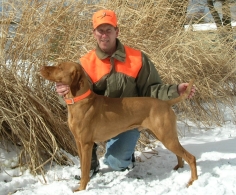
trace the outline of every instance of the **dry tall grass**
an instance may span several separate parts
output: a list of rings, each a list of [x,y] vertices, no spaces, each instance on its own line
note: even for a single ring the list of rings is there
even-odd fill
[[[1,143],[10,139],[13,143],[21,145],[20,162],[29,166],[33,173],[43,172],[43,165],[54,160],[59,163],[69,163],[65,151],[76,155],[76,148],[66,123],[66,110],[59,102],[52,83],[47,82],[38,76],[37,72],[42,65],[55,63],[67,60],[77,60],[95,46],[95,41],[92,36],[91,16],[95,10],[104,8],[113,10],[118,14],[120,33],[119,38],[125,44],[144,51],[154,63],[164,82],[173,83],[187,82],[194,77],[198,91],[196,97],[190,102],[181,104],[175,108],[181,120],[187,118],[198,124],[202,123],[207,126],[214,124],[219,125],[223,123],[223,117],[218,102],[230,107],[233,103],[232,98],[236,93],[235,42],[233,36],[235,29],[225,32],[224,28],[217,31],[184,31],[182,24],[186,23],[185,14],[188,1],[146,0],[134,0],[92,1],[87,2],[76,0],[58,1],[43,1],[33,0],[29,1],[19,0],[9,0],[3,2],[3,12],[1,20],[1,31],[0,50],[1,56],[0,105],[1,109],[0,116],[0,137]],[[12,23],[16,23],[14,33],[10,27]]]

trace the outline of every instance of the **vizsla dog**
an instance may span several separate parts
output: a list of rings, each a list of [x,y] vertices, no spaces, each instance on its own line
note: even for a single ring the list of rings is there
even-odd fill
[[[123,98],[110,98],[93,93],[90,89],[89,83],[81,65],[73,62],[64,62],[54,66],[43,66],[41,70],[41,75],[46,79],[55,82],[60,82],[70,86],[70,91],[65,97],[68,109],[68,125],[75,139],[77,146],[81,164],[81,179],[79,188],[76,191],[87,189],[85,188],[90,179],[89,175],[91,158],[92,154],[92,149],[94,142],[101,142],[109,139],[123,132],[137,127],[151,130],[155,135],[164,145],[169,150],[176,154],[178,162],[174,169],[176,170],[183,167],[183,159],[188,163],[191,169],[191,177],[187,185],[191,185],[193,181],[197,179],[196,161],[195,157],[184,149],[179,142],[176,127],[176,116],[171,106],[187,98],[193,85],[193,81],[191,81],[184,94],[172,100],[164,101],[154,98],[145,97]]]

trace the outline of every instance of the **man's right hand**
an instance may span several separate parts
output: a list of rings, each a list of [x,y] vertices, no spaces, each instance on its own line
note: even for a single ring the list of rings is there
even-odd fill
[[[69,86],[61,83],[56,83],[56,92],[57,92],[59,96],[63,96],[67,94],[69,91]]]

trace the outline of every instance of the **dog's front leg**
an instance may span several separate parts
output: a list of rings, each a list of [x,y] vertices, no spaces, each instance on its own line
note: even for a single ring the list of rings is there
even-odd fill
[[[80,143],[81,149],[81,157],[80,161],[81,165],[81,176],[80,185],[78,189],[75,191],[78,191],[85,190],[88,182],[89,182],[90,178],[89,174],[90,172],[91,162],[92,152],[93,142],[91,143]]]
[[[81,143],[79,141],[77,144],[78,155],[81,162],[82,157],[81,148]]]

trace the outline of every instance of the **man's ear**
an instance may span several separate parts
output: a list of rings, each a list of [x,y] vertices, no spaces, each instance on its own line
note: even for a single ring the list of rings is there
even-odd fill
[[[93,33],[93,36],[96,40],[96,36],[95,33],[96,29],[95,29],[91,32]]]
[[[119,29],[120,28],[116,27],[116,37],[118,37],[119,33]]]

